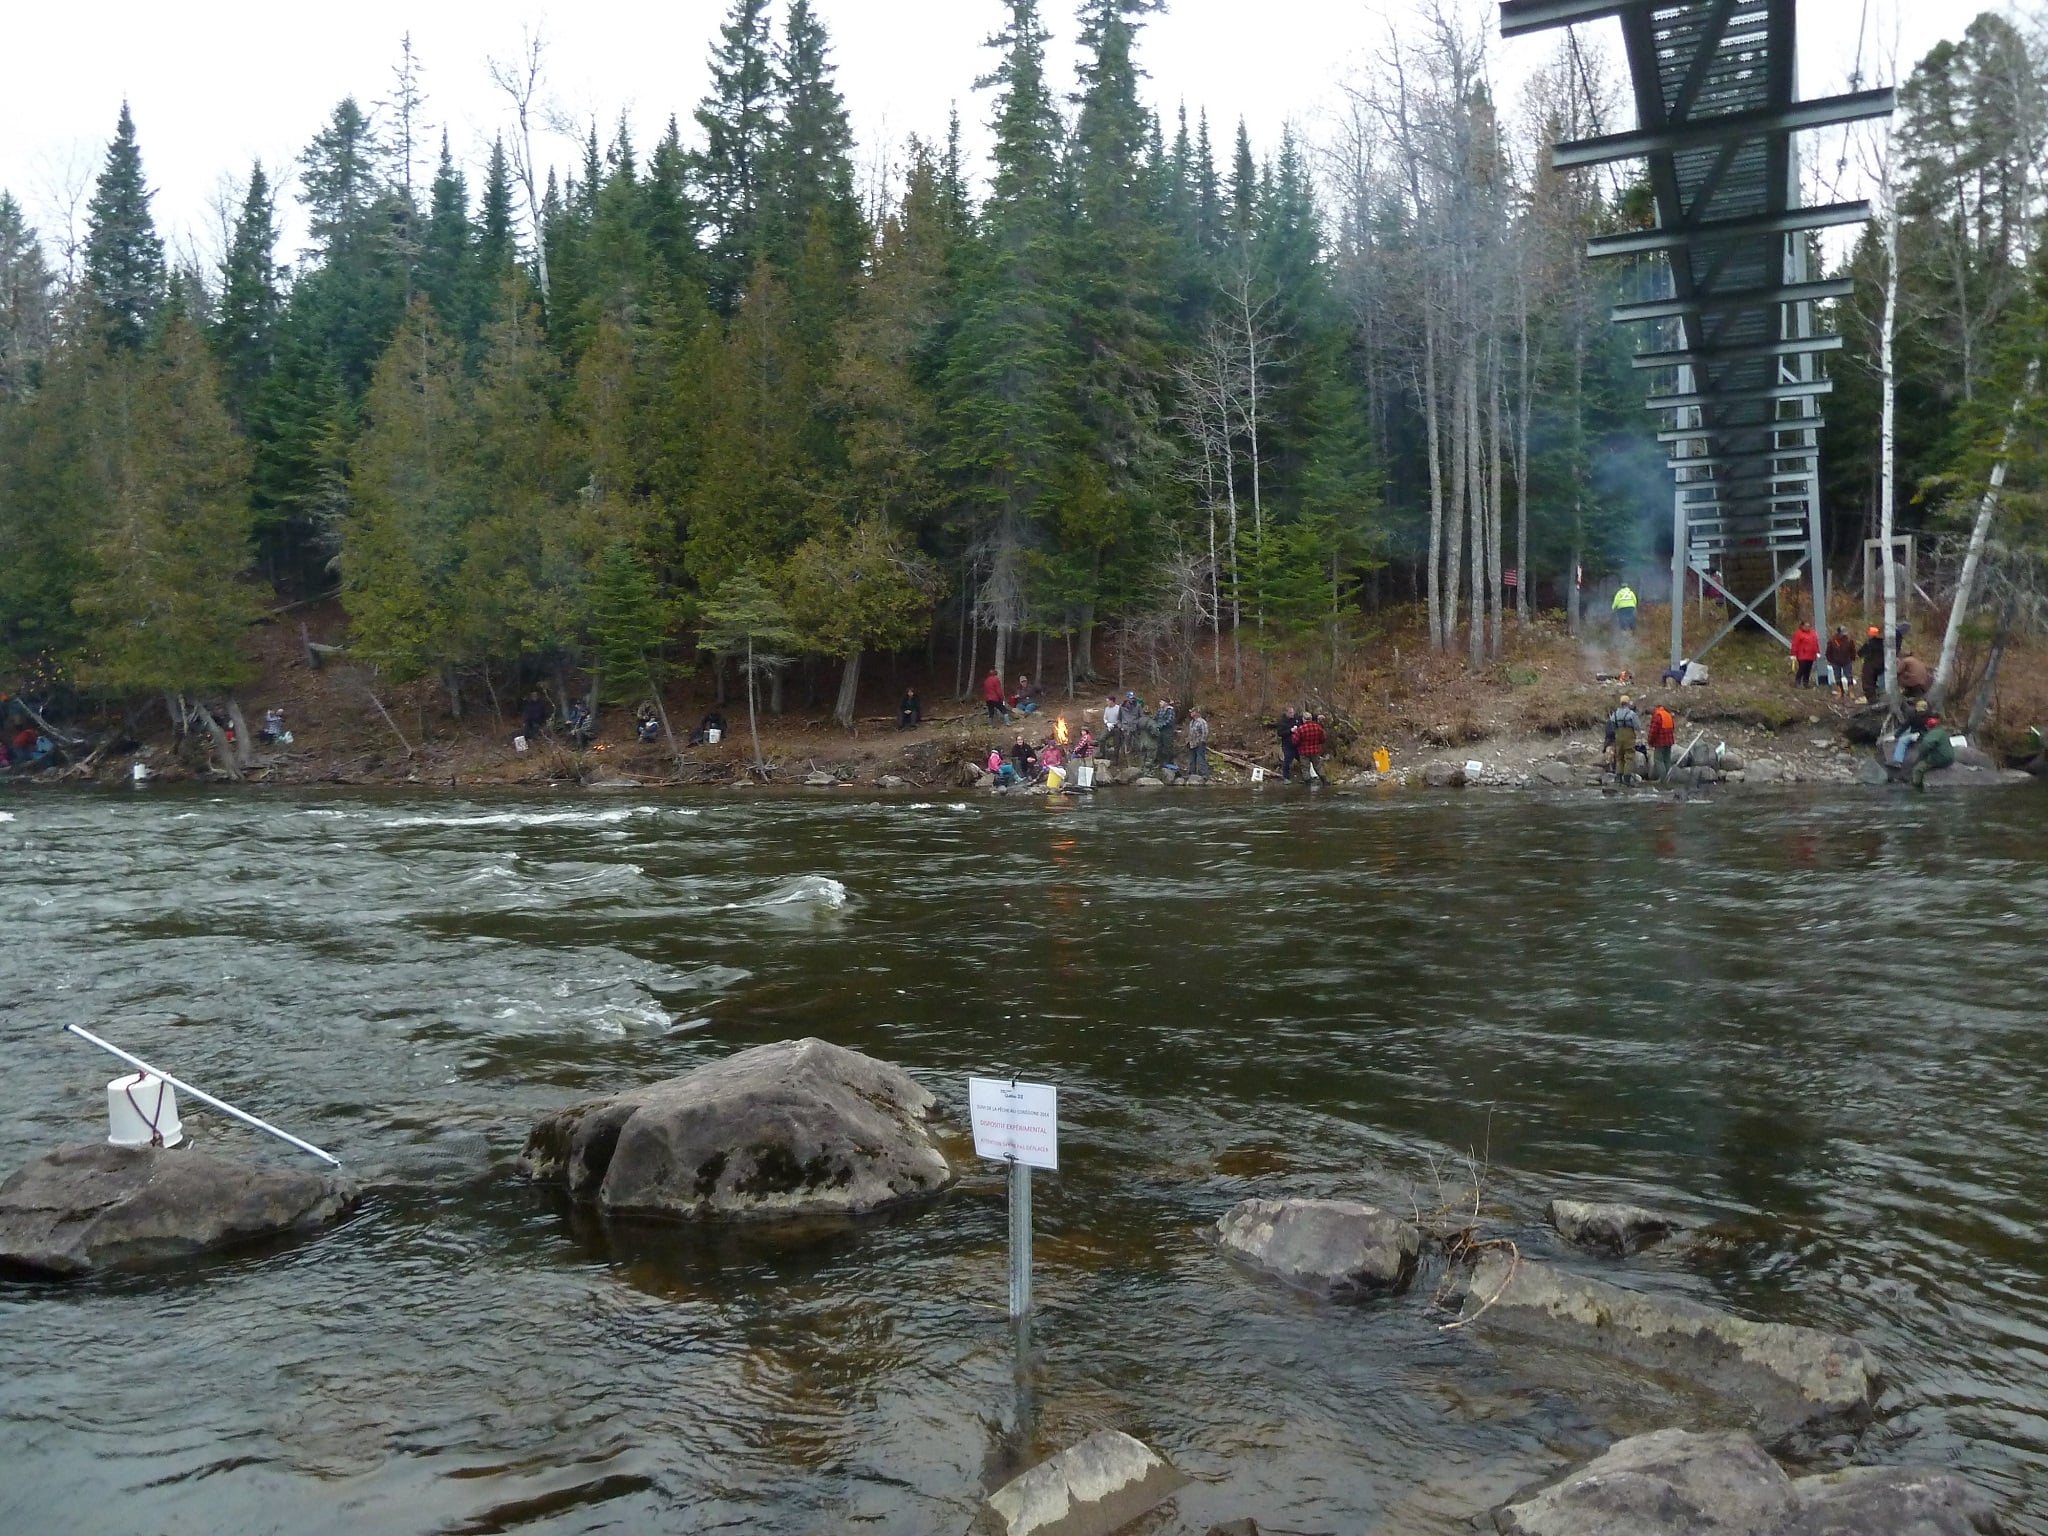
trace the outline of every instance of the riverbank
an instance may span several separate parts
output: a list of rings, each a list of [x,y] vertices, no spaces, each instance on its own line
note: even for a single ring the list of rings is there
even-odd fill
[[[1650,608],[1633,638],[1602,628],[1574,638],[1555,615],[1510,630],[1505,657],[1474,669],[1461,657],[1431,654],[1414,624],[1397,623],[1367,641],[1333,674],[1326,659],[1246,656],[1240,669],[1220,650],[1194,673],[1194,700],[1211,719],[1212,787],[1251,784],[1253,768],[1279,769],[1275,721],[1284,701],[1318,707],[1331,727],[1330,778],[1339,785],[1470,784],[1564,788],[1596,783],[1604,718],[1625,691],[1646,711],[1661,702],[1678,716],[1680,750],[1697,738],[1726,782],[1850,784],[1869,750],[1849,739],[1859,707],[1824,690],[1792,688],[1789,662],[1767,637],[1733,637],[1712,653],[1712,683],[1686,690],[1657,684],[1667,618]],[[901,656],[875,664],[851,729],[832,722],[824,698],[836,678],[820,667],[785,680],[786,712],[756,711],[761,768],[757,769],[744,696],[720,702],[714,678],[701,672],[671,683],[663,697],[670,720],[683,737],[715,709],[730,726],[717,746],[642,745],[633,739],[630,708],[606,708],[587,750],[547,735],[518,752],[513,697],[466,701],[462,715],[431,679],[394,687],[303,647],[295,627],[258,630],[250,654],[257,678],[238,695],[252,724],[269,708],[283,708],[293,743],[247,749],[242,772],[250,783],[552,788],[615,785],[855,785],[926,792],[974,787],[990,749],[1006,750],[1020,732],[1036,743],[1064,716],[1073,734],[1096,724],[1111,690],[1156,698],[1166,681],[1140,657],[1100,647],[1096,681],[1047,689],[1042,713],[993,723],[980,703],[952,698],[959,668]],[[103,751],[89,764],[40,777],[125,782],[138,764],[154,779],[225,779],[204,737],[175,737],[161,711],[128,731],[116,720],[80,721],[103,735]],[[1992,716],[1976,742],[1984,768],[2015,762],[2029,749],[2026,727],[2048,720],[2048,651],[2015,646],[2007,655]],[[906,686],[926,700],[922,723],[899,731],[893,707]],[[1384,748],[1393,771],[1373,772],[1373,753]]]

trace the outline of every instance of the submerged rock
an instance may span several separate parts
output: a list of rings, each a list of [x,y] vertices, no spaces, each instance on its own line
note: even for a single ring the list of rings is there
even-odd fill
[[[1681,1297],[1646,1294],[1572,1274],[1553,1266],[1488,1250],[1467,1282],[1462,1315],[1501,1329],[1596,1351],[1692,1382],[1741,1407],[1756,1430],[1775,1442],[1832,1421],[1866,1419],[1879,1391],[1882,1370],[1864,1345],[1842,1336],[1788,1324],[1755,1322]]]
[[[1590,1202],[1553,1198],[1547,1209],[1548,1220],[1565,1240],[1579,1246],[1625,1256],[1657,1242],[1679,1228],[1677,1222],[1641,1207],[1627,1204]]]
[[[1976,1490],[1947,1472],[1867,1467],[1794,1481],[1746,1435],[1669,1429],[1621,1440],[1598,1458],[1541,1491],[1503,1507],[1493,1514],[1496,1531],[1514,1536],[1981,1536],[1999,1530],[1992,1507]]]
[[[1411,1275],[1421,1243],[1414,1225],[1356,1201],[1301,1199],[1270,1200],[1253,1198],[1238,1203],[1217,1224],[1219,1238],[1224,1248],[1295,1285],[1333,1296],[1376,1294],[1403,1289]]]
[[[49,1278],[73,1278],[105,1269],[200,1254],[286,1234],[315,1231],[351,1211],[361,1198],[356,1184],[342,1176],[240,1165],[195,1151],[94,1143],[59,1149],[23,1167],[0,1184],[0,1269]]]
[[[1097,1432],[1018,1476],[991,1495],[974,1527],[989,1536],[1109,1536],[1169,1498],[1189,1481],[1155,1452],[1128,1434],[1106,1429]]]
[[[935,1099],[902,1070],[859,1052],[809,1038],[753,1048],[671,1079],[559,1110],[535,1123],[519,1162],[520,1171],[536,1181],[561,1182],[572,1195],[620,1214],[652,1214],[687,1218],[858,1214],[943,1189],[955,1175],[926,1127]]]

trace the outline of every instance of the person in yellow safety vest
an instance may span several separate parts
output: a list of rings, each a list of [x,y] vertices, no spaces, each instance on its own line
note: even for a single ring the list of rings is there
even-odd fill
[[[1612,609],[1617,627],[1624,632],[1633,634],[1636,627],[1638,599],[1631,587],[1624,581],[1613,598]]]

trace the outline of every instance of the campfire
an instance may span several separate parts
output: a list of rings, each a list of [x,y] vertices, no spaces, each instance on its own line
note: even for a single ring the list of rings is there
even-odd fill
[[[1055,726],[1054,737],[1057,743],[1063,747],[1068,746],[1070,739],[1069,725],[1066,719],[1063,715],[1057,719]]]

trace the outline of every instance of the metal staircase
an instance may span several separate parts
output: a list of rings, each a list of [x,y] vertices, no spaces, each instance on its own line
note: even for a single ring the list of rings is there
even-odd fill
[[[1889,114],[1895,103],[1890,88],[1796,101],[1795,0],[1502,0],[1504,36],[1613,17],[1620,21],[1636,107],[1636,129],[1554,146],[1553,165],[1561,170],[1623,160],[1645,160],[1658,220],[1654,229],[1594,238],[1587,253],[1595,258],[1662,256],[1669,274],[1666,298],[1615,306],[1613,321],[1644,326],[1650,342],[1633,362],[1651,375],[1647,407],[1660,414],[1674,478],[1671,658],[1702,655],[1747,618],[1790,645],[1762,610],[1787,583],[1810,579],[1817,623],[1825,621],[1827,599],[1819,484],[1820,399],[1833,388],[1818,362],[1842,342],[1816,329],[1815,305],[1850,293],[1846,279],[1816,280],[1809,270],[1810,231],[1868,220],[1866,201],[1800,206],[1795,132]],[[1686,571],[1726,599],[1730,617],[1709,640],[1685,650],[1683,613]]]

